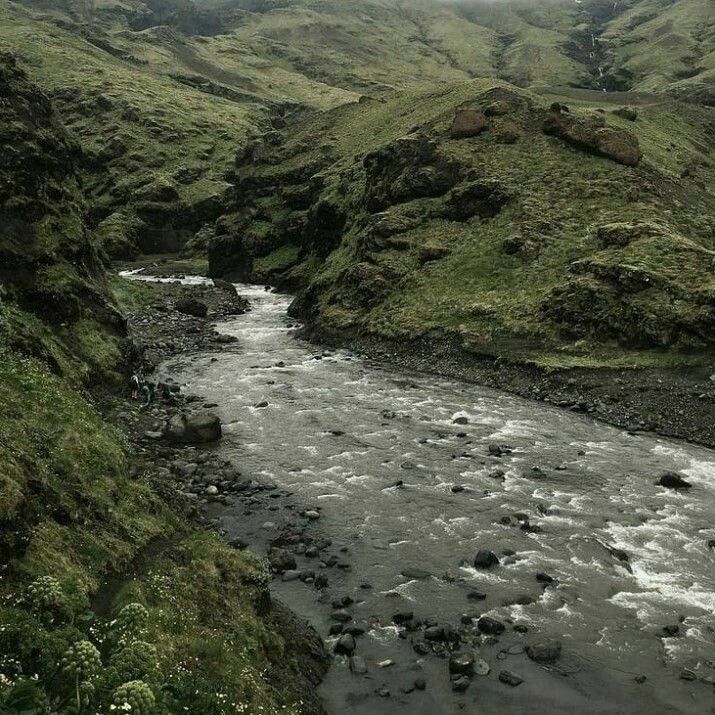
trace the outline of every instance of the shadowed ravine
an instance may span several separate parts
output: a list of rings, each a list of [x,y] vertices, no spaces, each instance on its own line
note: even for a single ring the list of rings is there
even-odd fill
[[[220,330],[236,337],[239,343],[217,355],[182,356],[161,368],[186,385],[186,390],[219,404],[225,435],[221,448],[247,476],[274,483],[302,505],[321,507],[321,518],[309,528],[330,539],[350,569],[328,568],[329,586],[319,603],[320,592],[298,581],[274,583],[274,590],[327,636],[332,599],[349,594],[354,621],[368,624],[368,633],[358,639],[357,653],[367,661],[368,676],[351,674],[343,658],[337,659],[322,688],[330,713],[428,713],[487,712],[709,712],[712,704],[715,651],[712,614],[715,607],[715,553],[707,545],[715,535],[715,452],[649,435],[636,436],[574,414],[468,384],[423,374],[404,374],[342,351],[326,354],[296,338],[286,311],[291,297],[240,284],[254,309],[221,325]],[[422,639],[421,630],[400,639],[391,615],[404,610],[458,627],[462,614],[483,615],[528,626],[526,635],[508,628],[496,644],[481,647],[481,655],[492,668],[488,677],[475,676],[466,694],[452,695],[445,659],[415,654],[409,639]],[[230,537],[243,538],[260,550],[298,515],[286,509],[252,511],[239,503],[211,507]],[[522,646],[545,635],[563,640],[563,655],[551,671],[527,659]],[[467,565],[481,548],[516,552],[494,569],[480,572]],[[654,485],[663,470],[681,471],[694,486],[685,494]],[[520,675],[525,683],[511,689],[496,677],[506,668]],[[400,693],[421,674],[427,681],[426,692]],[[490,457],[489,444],[512,447],[512,453]],[[534,530],[522,529],[515,513],[526,513]],[[299,557],[299,568],[318,568],[317,560]],[[556,581],[547,587],[535,579],[543,571]],[[419,579],[400,575],[411,568],[426,571]],[[469,591],[484,591],[486,600],[467,600]],[[627,552],[628,562],[620,561],[607,546]],[[663,627],[677,625],[679,634],[665,638]],[[695,672],[695,682],[680,678],[684,668]],[[392,667],[378,669],[377,662],[394,659]],[[391,696],[374,694],[384,686]],[[503,469],[503,480],[489,474]]]

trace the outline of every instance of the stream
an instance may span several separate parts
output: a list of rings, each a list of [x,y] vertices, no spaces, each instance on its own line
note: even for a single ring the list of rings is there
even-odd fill
[[[298,327],[286,312],[292,297],[241,284],[238,292],[250,299],[253,310],[219,325],[219,331],[236,337],[238,342],[219,353],[182,356],[163,365],[160,370],[217,405],[225,433],[220,449],[246,476],[278,486],[271,510],[248,508],[240,501],[210,507],[229,538],[244,538],[260,553],[288,525],[302,524],[309,532],[331,540],[338,565],[320,570],[317,558],[298,557],[300,567],[327,574],[330,585],[322,591],[300,581],[273,581],[273,593],[313,624],[330,645],[331,601],[347,595],[355,602],[348,608],[355,622],[366,624],[355,651],[367,663],[367,674],[351,674],[345,657],[337,657],[320,690],[329,713],[596,713],[713,713],[715,672],[715,552],[707,544],[715,535],[715,451],[647,434],[633,435],[582,416],[485,388],[427,374],[406,373],[341,350],[324,351],[294,336]],[[407,634],[391,622],[393,614],[404,611],[454,627],[481,615],[494,617],[508,626],[497,642],[483,644],[479,654],[491,667],[489,675],[475,675],[466,693],[452,693],[445,658],[415,653],[411,641],[422,639],[422,629]],[[562,657],[550,667],[535,663],[524,654],[525,644],[552,637],[562,642]],[[664,470],[677,471],[694,485],[689,491],[674,491],[654,484]],[[479,549],[493,549],[502,563],[486,571],[472,566]],[[320,518],[309,522],[285,501],[319,510]],[[517,674],[525,681],[515,688],[498,680],[503,669]],[[413,689],[418,676],[428,683],[424,691]]]

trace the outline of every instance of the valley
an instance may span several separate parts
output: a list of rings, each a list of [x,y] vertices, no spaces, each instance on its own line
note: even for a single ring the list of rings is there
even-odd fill
[[[445,713],[464,712],[705,713],[710,711],[715,673],[712,488],[715,481],[715,24],[708,0],[357,0],[0,0],[0,715],[297,713]]]

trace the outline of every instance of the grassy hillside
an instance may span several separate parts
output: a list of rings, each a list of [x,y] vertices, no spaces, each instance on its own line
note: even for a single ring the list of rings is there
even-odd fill
[[[295,690],[298,669],[267,601],[265,568],[258,560],[229,548],[215,535],[196,532],[176,504],[170,506],[155,492],[156,476],[151,470],[132,473],[129,439],[102,419],[87,388],[92,385],[112,386],[127,369],[121,357],[126,342],[124,318],[110,296],[98,245],[87,227],[79,177],[80,147],[62,125],[49,99],[32,84],[8,54],[0,58],[0,503],[0,713],[71,714],[107,712],[128,702],[139,713],[199,712],[216,714],[236,712],[237,703],[257,712],[300,712]],[[101,611],[92,600],[109,575],[120,575],[141,556],[150,566],[126,587],[105,595]],[[272,677],[277,663],[284,672],[283,679]],[[160,558],[149,558],[160,547]]]
[[[621,105],[578,97],[539,96],[481,79],[438,89],[406,92],[386,102],[355,105],[306,118],[262,164],[247,162],[236,171],[236,200],[241,210],[219,222],[210,255],[212,270],[260,280],[276,280],[302,288],[294,308],[321,337],[371,335],[402,340],[433,335],[451,336],[468,351],[551,364],[681,364],[707,356],[715,339],[714,211],[711,119],[708,109],[687,108],[664,98],[643,99],[631,113],[618,111]],[[478,125],[472,136],[454,136],[453,120],[458,107],[473,108]],[[594,147],[591,137],[609,137],[613,147]],[[311,138],[324,137],[319,147]]]
[[[205,244],[204,226],[221,215],[226,186],[224,175],[237,149],[282,127],[294,109],[302,106],[325,110],[369,96],[385,96],[395,90],[484,77],[501,78],[522,87],[549,86],[668,91],[707,102],[712,102],[714,37],[707,0],[629,0],[616,6],[604,0],[589,0],[579,5],[564,0],[442,3],[435,0],[364,0],[348,4],[331,0],[193,2],[82,2],[78,0],[0,0],[0,48],[17,53],[37,82],[56,100],[63,119],[80,141],[85,153],[83,172],[92,225],[113,255],[177,250],[189,242],[200,251]]]

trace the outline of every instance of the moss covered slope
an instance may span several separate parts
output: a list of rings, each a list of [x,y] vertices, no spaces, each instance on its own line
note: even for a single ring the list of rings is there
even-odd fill
[[[88,385],[117,381],[124,369],[119,357],[125,347],[124,320],[110,298],[100,254],[84,219],[84,206],[78,185],[78,145],[62,126],[48,98],[20,71],[11,57],[0,55],[0,461],[0,713],[100,713],[129,703],[138,713],[229,713],[241,707],[254,712],[300,712],[298,662],[280,635],[280,612],[270,607],[263,564],[224,545],[216,535],[196,533],[181,513],[158,497],[153,473],[132,473],[128,437],[106,422],[93,403]],[[146,567],[134,573],[131,588],[108,589],[129,567],[140,560]]]
[[[585,93],[566,99],[540,97],[488,81],[474,81],[429,91],[406,92],[384,103],[365,103],[310,117],[259,165],[247,160],[236,170],[238,212],[219,221],[210,256],[213,271],[263,280],[274,279],[302,289],[294,308],[321,335],[373,335],[402,340],[438,334],[450,336],[467,350],[490,355],[563,364],[634,364],[688,361],[707,354],[715,340],[712,164],[708,156],[713,122],[707,109],[686,108],[670,100],[643,101],[630,112]]]

